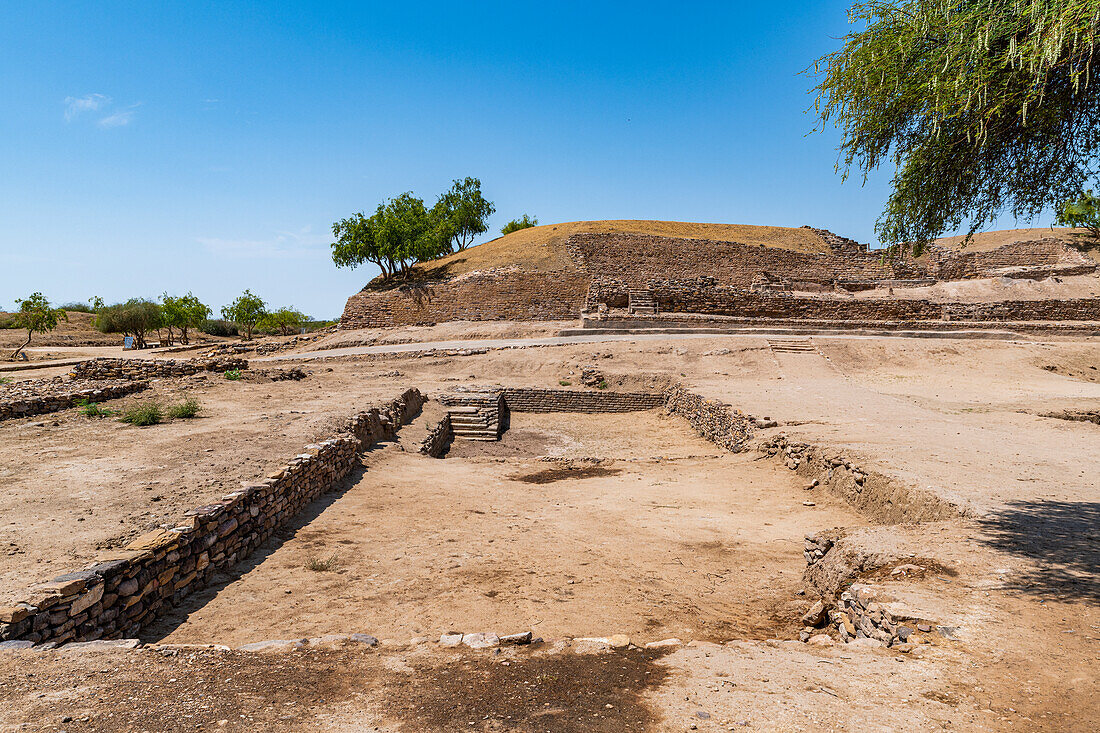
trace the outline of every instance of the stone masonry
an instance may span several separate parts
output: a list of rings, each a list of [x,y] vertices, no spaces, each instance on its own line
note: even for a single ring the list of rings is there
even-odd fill
[[[98,358],[80,363],[72,369],[71,374],[79,378],[102,379],[136,379],[169,378],[188,376],[203,372],[219,372],[248,369],[248,360],[231,357],[219,357],[206,359],[158,360],[107,358]]]

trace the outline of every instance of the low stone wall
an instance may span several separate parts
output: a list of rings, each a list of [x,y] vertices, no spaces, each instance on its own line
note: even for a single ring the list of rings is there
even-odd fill
[[[217,571],[227,569],[243,559],[317,497],[333,488],[357,465],[357,453],[375,441],[391,435],[420,410],[424,400],[418,390],[409,390],[391,403],[359,413],[347,423],[343,431],[325,441],[309,446],[280,470],[259,482],[248,483],[214,503],[196,508],[177,527],[153,531],[133,541],[122,550],[81,571],[63,575],[36,589],[28,599],[10,608],[0,609],[0,640],[26,640],[34,643],[84,641],[123,636],[131,637],[192,592],[205,586]]]
[[[785,466],[806,479],[811,490],[820,486],[839,496],[866,516],[884,523],[896,523],[928,521],[959,517],[960,509],[923,489],[906,486],[880,473],[863,468],[849,458],[835,451],[828,452],[810,444],[791,440],[786,435],[780,434],[761,442],[756,448],[769,456],[782,460]]]
[[[445,454],[453,439],[453,435],[450,415],[445,415],[429,432],[428,436],[423,440],[419,449],[419,453],[435,458],[441,458]]]
[[[732,452],[739,452],[745,449],[747,442],[752,438],[755,419],[726,403],[716,400],[709,400],[686,389],[681,385],[677,385],[667,392],[666,405],[668,412],[686,418],[702,437]]]
[[[665,395],[658,393],[646,393],[528,388],[504,388],[503,392],[506,405],[510,411],[546,413],[552,412],[617,413],[654,409],[665,405]]]
[[[248,369],[248,360],[231,357],[214,358],[178,360],[160,360],[105,358],[98,358],[83,362],[74,367],[71,374],[79,378],[102,379],[139,379],[168,378],[188,376],[203,372],[220,372]]]
[[[929,249],[929,259],[930,268],[937,279],[946,280],[1003,275],[1012,277],[1035,278],[1056,275],[1064,276],[1094,272],[1097,268],[1096,263],[1058,238],[1049,237],[1030,241],[1016,241],[987,251],[959,250],[933,245]]]
[[[878,590],[865,584],[853,584],[849,589],[840,594],[836,609],[828,613],[829,620],[836,627],[839,637],[846,642],[861,638],[875,639],[889,646],[910,643],[919,643],[923,636],[938,628],[934,621],[923,619],[902,605],[892,601]]]
[[[546,273],[504,270],[478,272],[444,281],[421,283],[383,291],[364,290],[348,299],[340,323],[340,329],[355,329],[412,325],[433,325],[440,322],[453,321],[517,320],[521,321],[566,320],[577,318],[582,310],[589,278],[582,273],[570,270]]]
[[[149,385],[144,381],[110,381],[88,380],[66,381],[59,378],[44,380],[29,380],[18,382],[6,388],[0,388],[0,420],[24,417],[54,412],[72,407],[82,401],[99,402],[120,397],[147,389]]]

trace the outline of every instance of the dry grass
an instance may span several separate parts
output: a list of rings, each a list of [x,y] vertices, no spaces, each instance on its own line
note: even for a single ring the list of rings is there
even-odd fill
[[[570,235],[585,232],[615,232],[656,235],[681,238],[694,238],[737,242],[750,245],[761,245],[805,252],[828,252],[828,247],[820,237],[807,229],[766,226],[639,220],[604,220],[571,222],[527,228],[455,254],[417,266],[422,270],[445,268],[448,274],[455,275],[494,267],[517,266],[527,269],[545,271],[573,269],[574,265],[561,246]]]

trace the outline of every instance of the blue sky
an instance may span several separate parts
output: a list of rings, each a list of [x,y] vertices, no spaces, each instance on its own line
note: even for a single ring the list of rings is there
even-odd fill
[[[591,219],[656,219],[824,227],[867,242],[887,194],[888,170],[862,186],[856,178],[843,185],[835,172],[837,133],[813,134],[811,78],[798,72],[835,47],[846,30],[846,2],[694,3],[614,3],[423,2],[419,3],[133,2],[6,4],[0,19],[0,308],[37,289],[57,303],[101,296],[110,301],[191,290],[216,310],[246,287],[275,305],[294,305],[315,317],[336,317],[346,298],[377,273],[371,267],[337,271],[328,254],[331,222],[408,189],[430,201],[456,177],[477,176],[497,209],[488,239],[508,220],[527,212],[545,223]]]

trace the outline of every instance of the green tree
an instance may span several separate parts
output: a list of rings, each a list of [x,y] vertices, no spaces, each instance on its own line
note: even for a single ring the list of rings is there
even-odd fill
[[[880,239],[888,245],[919,250],[935,237],[968,221],[970,235],[1006,211],[1026,220],[1077,196],[1095,171],[1100,142],[1100,57],[1095,54],[1100,36],[1100,1],[1091,0],[907,0],[900,2],[859,2],[851,9],[849,19],[865,27],[847,35],[842,48],[817,60],[816,110],[822,124],[835,123],[842,131],[838,168],[846,177],[854,166],[865,177],[886,161],[896,166],[891,195],[875,227]]]
[[[263,300],[246,289],[233,303],[220,309],[223,318],[232,321],[245,328],[246,333],[243,339],[251,341],[253,329],[260,320],[266,313],[266,305]]]
[[[360,213],[334,224],[333,231],[338,241],[332,244],[333,261],[339,267],[355,267],[366,261],[377,263],[385,276],[391,276],[398,273],[407,276],[411,266],[419,262],[436,258],[450,251],[450,242],[445,240],[446,233],[435,216],[431,215],[420,198],[407,191],[379,205],[369,219]]]
[[[211,310],[189,291],[185,296],[170,296],[165,292],[161,298],[164,317],[164,324],[168,329],[170,346],[173,337],[172,328],[178,328],[180,332],[180,341],[185,344],[189,343],[189,330],[198,329],[211,314]]]
[[[283,335],[288,335],[298,329],[305,323],[309,321],[309,317],[290,306],[277,309],[266,314],[259,322],[257,327],[261,330],[273,333],[277,332]]]
[[[65,311],[59,308],[52,308],[50,303],[40,292],[36,292],[24,299],[17,299],[16,304],[19,308],[14,317],[14,323],[17,328],[27,329],[27,339],[9,356],[9,360],[15,360],[29,344],[34,333],[47,333],[55,329],[61,320],[67,321],[68,317]]]
[[[98,331],[105,333],[120,333],[134,338],[136,347],[142,349],[147,347],[146,334],[164,326],[164,313],[158,304],[149,300],[135,298],[122,303],[102,307],[97,311],[94,324]]]
[[[506,235],[523,229],[537,226],[538,222],[537,218],[528,216],[527,214],[523,214],[522,218],[518,219],[514,219],[507,223],[501,230],[501,235]]]
[[[1056,223],[1064,226],[1084,228],[1088,230],[1088,237],[1092,240],[1079,245],[1083,249],[1088,249],[1100,247],[1100,198],[1094,195],[1091,189],[1081,194],[1077,199],[1064,202],[1058,210]]]
[[[461,251],[467,248],[476,236],[488,231],[487,219],[496,211],[494,205],[482,196],[480,179],[468,177],[461,180],[454,180],[451,189],[440,196],[432,211],[432,216],[439,230],[439,236],[448,243],[449,248]]]

